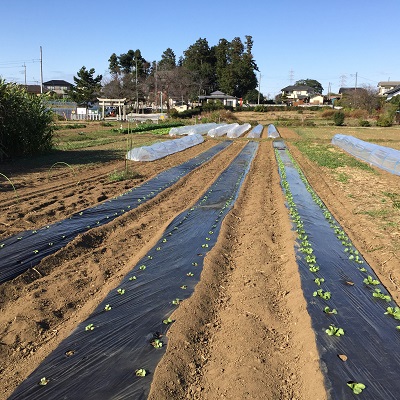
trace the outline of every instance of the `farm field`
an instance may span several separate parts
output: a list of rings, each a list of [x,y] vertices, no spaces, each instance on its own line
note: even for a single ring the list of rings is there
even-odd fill
[[[168,347],[154,374],[150,395],[150,399],[212,399],[216,398],[325,399],[326,393],[313,331],[302,292],[294,248],[295,235],[285,205],[272,143],[265,134],[234,207],[224,220],[217,244],[205,258],[201,278],[193,295],[182,303],[173,314],[175,321],[168,333]],[[90,230],[22,275],[0,286],[0,346],[1,398],[5,399],[74,328],[89,315],[161,236],[166,226],[175,216],[195,203],[246,144],[247,140],[239,139],[226,149],[147,203],[103,226]],[[400,129],[315,127],[278,128],[282,137],[313,187],[396,301],[400,301],[400,230],[400,177],[372,168],[367,169],[352,165],[320,165],[322,159],[327,160],[330,153],[337,160],[342,152],[328,144],[335,133],[347,134],[399,149]],[[109,143],[75,149],[29,161],[1,166],[0,171],[13,180],[18,196],[5,181],[1,181],[0,224],[0,240],[24,230],[39,228],[65,218],[73,213],[119,195],[164,170],[181,163],[216,145],[220,140],[208,139],[201,145],[150,163],[128,163],[133,178],[121,181],[114,179],[125,167],[123,157],[126,147],[125,135],[114,135]],[[134,136],[135,145],[146,144],[165,138],[148,134]],[[254,120],[258,116],[239,113],[240,118]]]

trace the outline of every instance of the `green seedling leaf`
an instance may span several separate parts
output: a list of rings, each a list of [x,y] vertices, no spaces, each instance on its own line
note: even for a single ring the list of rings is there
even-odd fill
[[[121,295],[123,295],[125,293],[125,289],[119,288],[118,290],[117,288],[117,293]]]
[[[400,330],[400,326],[396,326],[396,329],[399,330]]]
[[[132,281],[137,279],[136,276],[133,276],[129,278],[129,281]]]
[[[316,266],[311,266],[310,265],[309,270],[314,273],[318,272],[320,268],[318,267],[320,266],[318,266],[314,265]]]
[[[39,382],[38,384],[41,386],[43,386],[47,385],[49,381],[46,377],[42,377]]]
[[[146,370],[141,368],[142,369],[136,369],[135,371],[135,375],[139,377],[145,377],[147,373],[147,371]]]
[[[106,306],[104,308],[105,311],[110,311],[111,310],[111,306],[108,304],[106,304]]]
[[[333,326],[335,325],[330,325],[328,329],[325,330],[326,333],[330,336],[336,336],[340,337],[340,336],[344,335],[344,330],[341,328]]]
[[[318,278],[314,279],[314,282],[319,286],[325,281],[324,278]]]
[[[391,296],[383,294],[380,289],[375,289],[375,291],[373,293],[373,297],[378,298],[379,298],[388,302],[392,301],[391,300]]]
[[[139,270],[145,270],[146,268],[146,266],[144,265],[140,265],[139,268]]]
[[[163,320],[163,323],[167,325],[175,321],[173,320],[169,317],[168,318]]]
[[[321,289],[317,290],[318,291],[313,292],[313,296],[316,297],[320,297],[326,300],[329,300],[331,297],[331,293],[329,292],[325,292]]]
[[[358,268],[361,272],[367,272],[366,268],[362,267]]]
[[[153,259],[153,257],[149,255],[146,257],[149,259]]]
[[[368,277],[363,280],[363,284],[364,283],[368,285],[370,284],[373,285],[379,285],[380,283],[380,281],[375,279],[373,279],[373,277],[369,275],[368,276]]]
[[[162,348],[163,346],[163,342],[159,339],[153,339],[151,342],[151,344],[153,347],[159,349],[157,348]]]
[[[91,331],[95,329],[94,325],[92,323],[90,324],[85,327],[85,331]]]
[[[187,289],[187,285],[184,285],[180,286],[180,288],[184,290]]]
[[[161,250],[161,247],[157,247],[156,250],[159,251]]]
[[[33,253],[36,254],[40,251],[37,250],[34,250]]]
[[[167,242],[167,239],[165,237],[162,241],[163,243]]]
[[[202,248],[208,248],[208,244],[202,244]]]
[[[328,307],[327,305],[324,309],[324,312],[328,314],[337,314],[337,310],[335,309],[330,309],[329,305]]]
[[[367,387],[362,383],[352,382],[348,382],[347,385],[348,386],[351,388],[354,394],[359,394]]]
[[[192,262],[193,267],[194,266],[198,266],[198,263],[196,262]]]
[[[387,311],[383,314],[388,315],[392,315],[394,319],[399,320],[400,320],[400,309],[397,307],[387,307]]]
[[[188,272],[186,275],[190,277],[194,276],[195,275],[191,272]]]
[[[178,305],[180,304],[180,299],[178,298],[177,298],[171,302],[173,303],[171,304]]]

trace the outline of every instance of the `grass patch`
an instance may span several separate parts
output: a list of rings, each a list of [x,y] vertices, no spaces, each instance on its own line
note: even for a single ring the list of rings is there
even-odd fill
[[[337,173],[337,180],[342,183],[346,184],[348,183],[350,178],[349,177],[347,174],[343,173],[339,173],[338,175]]]
[[[312,161],[317,163],[318,165],[332,169],[334,169],[347,166],[357,168],[368,172],[375,173],[375,170],[365,163],[360,161],[353,157],[344,153],[337,151],[334,146],[321,143],[317,143],[307,140],[303,141],[297,141],[293,143],[298,147],[298,149]]]
[[[122,171],[116,171],[115,169],[115,171],[109,174],[108,179],[111,182],[118,182],[126,180],[135,179],[141,178],[141,175],[135,171],[124,170]]]
[[[362,214],[367,215],[373,218],[381,218],[386,217],[390,215],[389,211],[385,209],[380,209],[378,210],[370,210],[360,211],[356,213],[358,214]]]
[[[383,195],[389,198],[392,202],[393,207],[397,209],[400,209],[400,195],[396,193],[388,192],[383,192]]]

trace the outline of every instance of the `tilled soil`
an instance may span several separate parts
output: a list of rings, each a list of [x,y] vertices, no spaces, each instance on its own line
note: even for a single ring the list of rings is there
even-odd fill
[[[176,321],[168,332],[168,348],[154,374],[150,399],[325,399],[326,395],[314,336],[302,292],[294,252],[294,235],[285,207],[271,141],[261,140],[260,147],[233,209],[224,220],[217,244],[207,256],[201,278],[192,296],[181,304],[173,316]],[[87,232],[19,277],[1,285],[0,344],[0,398],[5,399],[78,324],[83,321],[157,241],[170,221],[197,200],[244,146],[245,141],[237,140],[225,150],[152,200],[106,225]],[[49,178],[48,169],[18,170],[8,166],[7,175],[11,176],[18,189],[18,203],[14,191],[1,191],[0,238],[28,229],[37,228],[64,218],[72,213],[118,195],[167,168],[179,164],[216,144],[215,140],[208,140],[203,144],[154,162],[133,164],[139,178],[128,181],[110,183],[107,176],[115,170],[123,168],[123,161],[109,161],[101,165],[93,164],[80,168],[78,176],[68,171],[56,169]],[[345,190],[325,171],[301,156],[294,146],[289,146],[311,183],[397,301],[399,297],[398,284],[400,276],[396,247],[390,235],[373,234],[373,223],[363,214],[354,214],[354,207],[360,207],[361,198],[349,205]],[[377,178],[383,187],[400,182],[397,178],[384,173]],[[293,131],[282,129],[281,135],[289,141],[296,137]],[[384,257],[389,248],[392,253]]]

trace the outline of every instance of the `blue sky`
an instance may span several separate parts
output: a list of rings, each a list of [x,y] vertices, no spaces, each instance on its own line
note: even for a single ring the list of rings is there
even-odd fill
[[[2,20],[0,26],[0,76],[8,81],[24,82],[24,63],[26,67],[27,84],[40,83],[40,46],[42,47],[43,71],[43,80],[62,79],[73,83],[73,77],[82,66],[95,69],[96,74],[108,75],[108,59],[112,53],[120,54],[132,50],[140,49],[143,57],[149,61],[160,60],[163,52],[170,46],[178,59],[186,49],[200,38],[206,38],[210,46],[216,45],[221,37],[229,41],[238,36],[245,42],[245,35],[251,35],[254,41],[253,54],[261,75],[261,92],[272,99],[284,87],[300,79],[315,79],[321,83],[326,94],[329,84],[334,92],[342,86],[355,87],[357,77],[357,86],[370,85],[376,87],[379,81],[395,80],[400,82],[400,53],[399,49],[400,25],[397,20],[400,13],[400,0],[383,0],[379,2],[362,0],[308,1],[290,0],[282,1],[272,0],[244,1],[206,0],[194,2],[183,1],[131,0],[84,2],[80,0],[59,1],[41,0],[12,0],[2,7]]]

